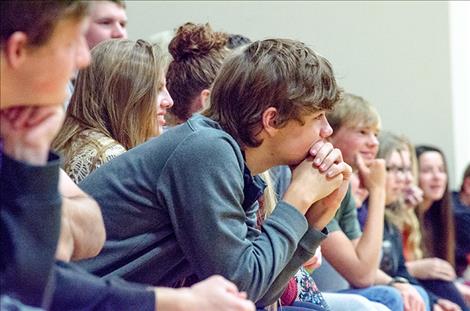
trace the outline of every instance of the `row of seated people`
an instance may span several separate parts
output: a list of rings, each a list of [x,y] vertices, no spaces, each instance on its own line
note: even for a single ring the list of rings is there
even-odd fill
[[[170,107],[170,124],[179,124],[188,120],[194,112],[201,110],[205,105],[218,69],[233,46],[229,44],[229,39],[234,37],[227,36],[224,41],[224,33],[214,33],[208,25],[196,25],[189,23],[179,28],[174,39],[170,42],[169,49],[172,58],[166,76],[171,99],[166,92],[162,92],[158,106],[164,115]],[[103,135],[103,131],[90,135],[90,130],[82,131],[70,131],[64,130],[57,140],[59,149],[66,155],[65,169],[77,182],[94,169],[114,157],[124,152],[127,148],[123,146],[122,139],[116,136]],[[341,120],[341,116],[330,115],[330,122],[339,135],[332,135],[340,138],[338,142],[334,137],[336,147],[341,145],[342,141],[351,141],[351,137],[341,138],[343,132],[350,136],[349,131],[338,131],[341,123],[345,123],[344,128],[353,127],[357,124],[363,124],[363,131],[378,134],[380,125],[380,121],[376,112],[361,98],[347,94],[343,100],[343,112],[336,112],[340,114],[348,115],[348,119]],[[299,300],[308,301],[323,301],[322,296],[313,294],[305,294],[312,291],[309,287],[303,291],[298,292]],[[344,302],[338,296],[332,297],[327,293],[327,300],[333,301],[329,304],[334,306],[338,302]],[[81,97],[77,96],[72,99],[72,110],[82,106],[86,103],[75,101]],[[368,142],[372,146],[370,151],[365,156],[374,156],[377,145],[373,140]],[[349,156],[353,164],[354,151],[351,156],[345,154],[352,148],[349,144],[342,148],[344,157]],[[298,284],[308,277],[300,271],[296,277]],[[103,143],[96,139],[96,134],[100,134],[109,141]],[[92,85],[79,84],[81,89],[91,89]],[[70,119],[72,128],[78,128],[77,124],[73,124],[76,117]],[[84,113],[86,115],[100,115],[93,111]],[[114,109],[111,104],[107,103],[108,111]],[[357,116],[355,121],[351,111],[356,111]],[[351,240],[355,240],[354,234],[358,236],[358,232],[351,234]],[[107,116],[101,116],[93,120],[105,119]],[[176,99],[177,105],[173,106],[172,98]],[[389,290],[376,288],[378,292]],[[437,304],[437,298],[433,296],[434,304]],[[284,301],[284,304],[290,304],[294,301]],[[417,197],[416,190],[410,194]],[[375,299],[367,293],[366,298]],[[110,68],[116,68],[117,64],[112,64]],[[246,43],[250,40],[244,39],[242,43]],[[266,196],[270,197],[268,187]],[[389,306],[393,309],[400,307]],[[77,115],[82,119],[84,115]],[[96,156],[99,152],[102,156]],[[283,193],[281,189],[278,193]],[[319,303],[324,306],[324,302]],[[425,278],[429,276],[420,276]]]
[[[51,142],[61,127],[64,117],[63,103],[67,96],[66,87],[75,70],[86,67],[91,61],[86,39],[114,34],[115,23],[107,20],[88,21],[89,10],[103,8],[110,12],[122,12],[124,7],[121,2],[102,2],[45,0],[41,1],[0,1],[1,58],[0,139],[0,196],[0,243],[1,247],[0,276],[0,310],[233,310],[255,310],[254,304],[247,299],[246,293],[239,291],[236,285],[220,276],[214,276],[186,288],[176,289],[130,283],[118,278],[102,279],[90,274],[67,260],[85,258],[98,254],[105,239],[105,230],[100,209],[94,200],[77,187],[69,177],[59,169],[60,159],[50,151]]]
[[[329,89],[329,98],[316,98],[317,94],[307,94],[319,105],[293,117],[282,116],[281,111],[269,111],[258,118],[268,123],[262,135],[251,135],[261,125],[250,120],[267,106],[260,107],[261,98],[274,102],[287,100],[281,95],[259,92],[257,83],[274,88],[274,82],[266,77],[267,64],[274,63],[287,72],[283,78],[301,83],[288,74],[287,58],[282,59],[275,52],[290,53],[299,48],[315,55],[312,51],[296,42],[277,40],[257,42],[235,50],[229,35],[212,31],[209,26],[187,23],[179,28],[169,45],[172,60],[166,72],[165,56],[161,49],[142,40],[109,40],[93,47],[91,65],[79,72],[64,124],[52,146],[65,157],[64,170],[100,203],[106,229],[107,240],[102,251],[80,256],[64,249],[62,260],[92,258],[78,262],[79,266],[107,280],[118,276],[131,281],[153,285],[180,286],[189,285],[214,273],[219,273],[231,280],[262,308],[282,297],[279,304],[285,308],[332,310],[467,310],[463,298],[468,297],[468,288],[454,282],[453,258],[445,255],[453,252],[452,220],[434,215],[444,209],[449,216],[449,205],[434,205],[426,189],[438,194],[448,188],[445,162],[427,164],[427,174],[441,173],[432,187],[418,181],[424,193],[413,183],[412,166],[422,168],[415,159],[412,147],[404,138],[388,133],[380,134],[380,118],[374,108],[360,97]],[[302,161],[307,153],[319,161],[312,166],[329,178],[337,176],[341,168],[343,180],[332,193],[315,194],[319,203],[304,211],[309,224],[307,231],[294,246],[285,243],[277,234],[294,238],[295,231],[283,233],[278,221],[295,221],[284,209],[301,206],[297,200],[320,180],[306,180],[305,170],[312,167],[311,159]],[[322,289],[336,272],[356,289],[320,293],[312,279],[312,268],[317,270],[313,275]],[[328,76],[336,88],[327,60],[314,58],[313,75],[303,83],[319,84],[318,76]],[[321,239],[323,256],[334,269],[321,278],[319,249],[312,251]],[[420,226],[431,223],[447,225],[442,231],[420,236]],[[307,124],[318,136],[303,134],[288,120]],[[345,162],[353,167],[352,190],[346,192],[349,176]],[[297,102],[308,95],[292,90]],[[299,181],[310,181],[308,190],[297,186]],[[243,76],[242,67],[252,69],[252,77]],[[328,223],[327,237],[312,229],[322,229]],[[300,63],[307,61],[294,53],[291,57]],[[442,154],[439,150],[423,147],[426,152]],[[162,127],[171,124],[186,123],[173,129]],[[268,167],[282,164],[296,167],[292,174],[287,166]],[[318,64],[327,66],[326,72],[318,71]],[[204,115],[191,116],[205,107]],[[429,244],[421,250],[421,239]],[[226,156],[235,151],[236,160]],[[227,56],[226,68],[220,67]],[[271,262],[274,255],[280,264]],[[330,191],[325,183],[322,191]]]

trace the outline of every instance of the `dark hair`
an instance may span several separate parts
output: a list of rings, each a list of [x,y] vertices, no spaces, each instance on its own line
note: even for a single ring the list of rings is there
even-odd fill
[[[72,18],[79,20],[88,14],[89,3],[86,1],[62,0],[54,0],[26,1],[23,0],[19,1],[0,1],[0,17],[1,43],[2,47],[12,34],[18,31],[26,33],[28,37],[28,44],[31,46],[40,46],[47,42],[58,22],[65,19]]]
[[[331,109],[340,97],[341,91],[336,82],[331,65],[327,60],[309,48],[302,42],[286,39],[268,39],[254,42],[227,59],[221,69],[214,83],[211,96],[211,103],[208,110],[203,113],[218,122],[229,133],[233,136],[242,147],[255,147],[262,143],[255,137],[261,131],[261,121],[263,112],[270,107],[276,108],[278,112],[276,126],[283,127],[291,118],[302,122],[301,116],[305,113]]]
[[[244,45],[248,44],[252,42],[248,37],[238,34],[231,34],[228,36],[227,47],[227,48],[232,49],[234,49]]]
[[[199,95],[202,90],[210,88],[217,74],[228,51],[225,47],[227,40],[227,34],[219,32],[213,32],[209,24],[200,24],[186,23],[178,28],[175,37],[170,41],[168,49],[174,60],[170,64],[166,75],[167,79],[168,90],[174,101],[174,105],[170,112],[181,121],[187,120],[195,112],[190,109],[194,98]]]
[[[426,211],[419,207],[416,211],[420,224],[423,237],[423,245],[425,253],[429,256],[435,256],[446,260],[455,266],[455,233],[454,220],[451,196],[449,190],[449,183],[447,182],[446,188],[442,198],[432,203],[431,207]],[[442,157],[446,173],[448,172],[445,156],[439,148],[432,146],[424,145],[420,145],[415,148],[418,161],[418,166],[420,166],[420,156],[427,152],[438,152]]]

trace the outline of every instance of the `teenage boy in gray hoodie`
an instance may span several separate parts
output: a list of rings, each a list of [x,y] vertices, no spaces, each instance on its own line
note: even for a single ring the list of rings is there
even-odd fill
[[[305,261],[313,256],[317,247],[327,234],[325,227],[334,215],[347,189],[351,169],[342,159],[341,152],[325,140],[332,132],[325,115],[341,97],[329,62],[299,41],[280,39],[270,39],[254,42],[228,59],[221,69],[212,89],[210,108],[202,115],[196,115],[185,123],[129,151],[92,173],[80,185],[98,201],[102,208],[108,239],[102,252],[96,258],[82,262],[82,266],[96,274],[107,277],[117,275],[129,280],[157,285],[174,286],[200,279],[216,273],[228,278],[260,306],[270,305],[280,296],[288,281]],[[295,167],[292,180],[283,198],[265,221],[260,231],[256,227],[257,199],[264,188],[257,175],[276,165],[288,165]]]

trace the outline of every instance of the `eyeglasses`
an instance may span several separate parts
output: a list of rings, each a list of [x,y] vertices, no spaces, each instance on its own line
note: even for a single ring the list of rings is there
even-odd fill
[[[399,174],[398,173],[402,174],[406,174],[410,172],[411,172],[411,168],[407,167],[393,166],[387,166],[386,169],[387,172],[391,172],[395,174]]]

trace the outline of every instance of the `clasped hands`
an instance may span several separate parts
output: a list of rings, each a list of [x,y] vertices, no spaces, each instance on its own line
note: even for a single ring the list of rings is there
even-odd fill
[[[316,229],[322,230],[335,214],[347,191],[349,182],[352,172],[351,167],[343,161],[341,151],[328,142],[322,140],[315,143],[310,149],[307,157],[293,169],[291,183],[284,197],[284,200],[297,208],[307,219],[310,225]]]

